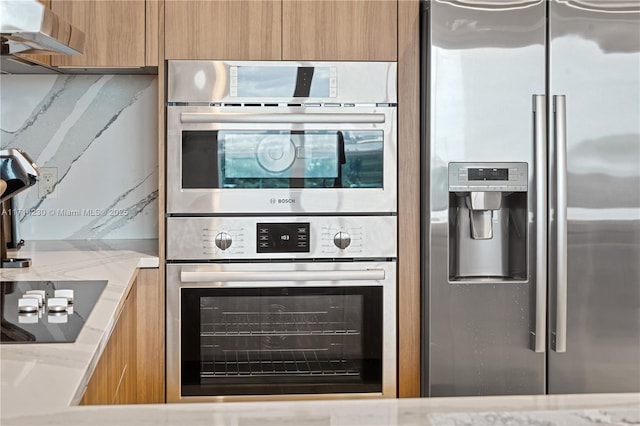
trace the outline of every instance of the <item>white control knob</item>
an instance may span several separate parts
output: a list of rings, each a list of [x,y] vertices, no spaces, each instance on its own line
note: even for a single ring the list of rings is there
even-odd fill
[[[351,243],[351,239],[349,235],[345,232],[341,231],[334,235],[333,241],[336,247],[343,250],[347,248],[350,244]]]
[[[24,314],[33,313],[37,313],[39,309],[39,303],[37,298],[19,298],[18,301],[18,312]]]
[[[221,250],[225,250],[229,248],[230,247],[232,243],[232,239],[231,235],[225,232],[221,232],[216,235],[216,236],[214,241],[216,246]]]
[[[24,300],[25,299],[34,299],[38,301],[39,308],[42,308],[44,305],[44,300],[41,294],[33,293],[27,293],[23,295]]]
[[[66,289],[60,289],[54,291],[54,297],[57,298],[66,298],[68,302],[69,305],[73,304],[74,296],[74,290]]]
[[[46,292],[43,290],[27,290],[24,295],[38,295],[36,296],[39,300],[39,304],[40,308],[42,308],[46,299]]]
[[[56,297],[47,299],[47,309],[50,314],[55,313],[66,313],[68,306],[68,299],[63,297],[54,298]]]

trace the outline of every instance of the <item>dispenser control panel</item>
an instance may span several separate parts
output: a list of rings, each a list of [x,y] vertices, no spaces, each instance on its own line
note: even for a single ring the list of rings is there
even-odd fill
[[[477,192],[481,191],[486,192],[490,191],[499,192],[526,192],[528,189],[528,182],[527,163],[449,163],[448,176],[449,174],[449,192],[467,192],[472,191]]]

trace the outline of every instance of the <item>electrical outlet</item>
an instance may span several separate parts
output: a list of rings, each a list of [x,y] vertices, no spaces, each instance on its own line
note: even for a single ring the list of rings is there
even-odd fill
[[[40,174],[38,184],[39,198],[45,198],[43,197],[53,198],[57,198],[58,171],[57,167],[43,167],[39,169]]]

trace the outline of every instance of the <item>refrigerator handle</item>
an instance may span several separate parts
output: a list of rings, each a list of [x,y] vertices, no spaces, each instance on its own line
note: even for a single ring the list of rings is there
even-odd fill
[[[566,352],[567,320],[567,149],[566,126],[566,95],[561,95],[553,96],[554,120],[554,133],[556,160],[556,222],[557,226],[556,277],[556,310],[554,340],[552,347],[557,352]]]
[[[534,145],[536,209],[535,215],[536,219],[535,231],[536,235],[536,258],[535,319],[535,327],[532,333],[532,344],[534,352],[545,352],[546,346],[547,266],[547,184],[547,132],[546,95],[533,95],[534,133]]]

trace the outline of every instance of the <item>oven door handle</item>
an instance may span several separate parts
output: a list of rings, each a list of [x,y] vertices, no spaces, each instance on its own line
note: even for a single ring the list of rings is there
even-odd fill
[[[185,283],[204,282],[255,282],[266,281],[270,282],[277,281],[380,281],[385,279],[385,269],[367,269],[365,270],[341,270],[319,271],[188,271],[182,270],[180,276],[181,282]]]
[[[282,114],[268,113],[192,113],[182,112],[180,116],[181,123],[330,123],[348,124],[359,123],[385,123],[385,114],[381,113],[344,113],[340,114],[334,113],[280,113]]]

